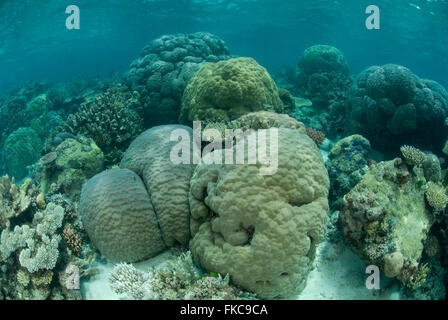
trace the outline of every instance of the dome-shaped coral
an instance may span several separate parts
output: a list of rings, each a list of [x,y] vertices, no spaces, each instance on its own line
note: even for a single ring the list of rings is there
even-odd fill
[[[229,58],[229,52],[223,40],[216,36],[205,32],[199,32],[190,34],[165,35],[150,42],[142,51],[139,58],[132,63],[126,75],[126,80],[133,90],[139,91],[144,108],[145,126],[152,126],[161,124],[176,123],[180,110],[182,94],[188,82],[197,70],[206,62],[214,62]]]
[[[231,121],[249,112],[262,111],[271,111],[282,113],[285,111],[284,105],[280,99],[277,86],[264,67],[260,66],[253,58],[236,58],[228,60],[204,65],[194,76],[188,84],[183,96],[181,113],[179,119],[183,123],[189,123],[196,120],[208,122]]]
[[[338,49],[332,46],[326,45],[316,45],[310,47],[305,50],[298,64],[302,72],[308,74],[326,72],[339,72],[346,75],[349,75],[349,69],[348,64],[342,52]]]
[[[190,184],[190,180],[193,170],[193,165],[183,164],[176,165],[171,162],[170,154],[172,149],[178,142],[176,141],[170,141],[170,135],[175,130],[180,129],[192,135],[192,129],[186,126],[173,125],[160,126],[154,127],[140,134],[132,143],[124,155],[120,166],[134,171],[142,178],[150,195],[152,204],[154,208],[162,233],[166,246],[171,246],[176,242],[187,246],[190,235],[189,228],[189,215],[188,196]]]
[[[375,148],[381,151],[394,151],[404,144],[412,144],[429,149],[440,148],[448,133],[448,128],[443,124],[448,112],[448,95],[441,85],[433,81],[421,80],[407,68],[399,65],[388,64],[381,67],[377,66],[369,67],[358,75],[349,104],[349,118],[352,131],[362,134],[367,137]]]
[[[27,173],[26,167],[36,162],[39,158],[42,147],[42,143],[37,133],[32,129],[28,127],[22,127],[11,133],[6,140],[4,145],[3,152],[4,158],[9,175],[14,177],[18,180],[23,178]]]
[[[151,257],[160,251],[165,247],[150,198],[145,186],[137,174],[127,169],[110,169],[97,174],[83,186],[80,202],[81,217],[86,231],[94,246],[107,258],[116,262],[135,262]]]
[[[210,272],[230,275],[233,283],[254,292],[261,298],[287,297],[296,294],[303,289],[314,258],[316,245],[323,239],[326,226],[327,201],[329,181],[321,156],[313,141],[307,136],[303,127],[298,129],[278,128],[278,171],[272,176],[263,176],[259,174],[260,163],[247,165],[247,153],[245,157],[245,164],[223,165],[214,164],[208,165],[203,163],[197,166],[191,181],[190,201],[192,238],[190,246],[195,262]],[[213,151],[205,156],[214,157]]]

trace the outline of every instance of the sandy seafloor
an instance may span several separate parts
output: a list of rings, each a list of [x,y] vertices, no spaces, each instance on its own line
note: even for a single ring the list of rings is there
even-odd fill
[[[303,291],[298,295],[289,299],[306,300],[355,300],[400,299],[397,286],[389,279],[382,277],[380,281],[380,287],[385,288],[391,285],[391,288],[377,291],[366,289],[365,282],[369,275],[365,273],[366,266],[346,244],[342,243],[333,243],[326,241],[318,246],[316,257],[314,264],[314,268],[308,276],[307,285]],[[85,299],[90,300],[113,300],[120,299],[118,295],[114,293],[110,287],[108,280],[108,276],[115,264],[109,263],[96,266],[100,272],[88,281],[82,282],[81,290]],[[151,266],[158,266],[174,255],[168,249],[159,255],[146,261],[134,264],[136,268],[143,271],[147,271]]]
[[[314,268],[309,274],[306,287],[299,295],[288,298],[295,300],[395,300],[403,298],[398,291],[398,287],[395,281],[383,276],[380,278],[380,290],[371,290],[367,289],[365,283],[367,278],[370,274],[366,273],[366,266],[344,241],[330,241],[326,237],[324,242],[320,243],[317,248],[314,264]],[[114,267],[114,263],[101,263],[94,266],[99,272],[88,280],[81,282],[81,288],[84,299],[91,300],[115,300],[120,298],[110,287],[108,280],[109,274]],[[136,268],[142,271],[146,271],[151,267],[156,267],[162,265],[166,260],[175,257],[170,250],[166,250],[157,256],[146,261],[133,264]],[[328,157],[326,151],[321,150],[324,162]]]

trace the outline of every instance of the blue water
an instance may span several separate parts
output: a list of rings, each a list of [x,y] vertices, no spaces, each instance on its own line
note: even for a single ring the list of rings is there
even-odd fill
[[[434,79],[448,88],[448,0],[338,0],[218,0],[105,0],[101,1],[81,0],[0,0],[0,93],[29,80],[64,81],[81,74],[103,74],[111,71],[124,72],[142,49],[149,41],[164,34],[208,31],[221,37],[227,44],[232,54],[252,57],[273,72],[283,67],[295,67],[304,49],[314,44],[331,44],[343,51],[354,75],[370,65],[381,65],[387,63],[398,63],[408,67],[421,77]],[[79,6],[81,13],[81,29],[68,31],[65,27],[65,7],[71,4]],[[367,30],[365,26],[365,8],[371,4],[379,6],[381,13],[381,30]]]

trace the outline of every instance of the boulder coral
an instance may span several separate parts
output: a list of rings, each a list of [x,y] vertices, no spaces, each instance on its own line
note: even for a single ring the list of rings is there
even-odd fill
[[[136,262],[152,256],[161,251],[165,246],[163,242],[155,213],[145,186],[138,175],[130,170],[116,168],[101,172],[89,180],[83,187],[80,200],[81,218],[86,231],[94,246],[106,257],[112,261],[119,262]]]
[[[212,34],[204,32],[198,32],[191,34],[185,34],[165,35],[150,42],[141,52],[139,58],[132,62],[130,69],[125,76],[126,81],[130,87],[140,93],[144,109],[145,126],[149,127],[155,125],[176,123],[178,118],[181,105],[182,94],[188,82],[197,70],[205,63],[218,61],[230,58],[228,49],[223,40]]]
[[[368,156],[371,149],[369,141],[360,135],[353,135],[340,139],[330,151],[328,155],[328,159],[325,164],[330,178],[330,199],[339,203],[339,198],[347,193],[357,184],[368,169]]]
[[[345,235],[355,252],[368,264],[378,265],[387,275],[396,277],[406,283],[412,279],[405,268],[400,270],[398,266],[407,266],[414,269],[419,265],[427,235],[434,220],[431,211],[425,202],[425,179],[422,168],[407,166],[401,158],[389,161],[381,162],[370,168],[360,181],[349,193],[344,196],[340,217]]]
[[[267,71],[252,58],[237,58],[229,60],[206,64],[199,69],[189,82],[182,98],[182,107],[179,118],[180,123],[189,124],[193,121],[199,120],[205,122],[232,121],[247,113],[259,111],[273,111],[279,113],[287,113],[279,95],[279,90]]]
[[[380,151],[393,151],[406,143],[434,150],[441,148],[448,133],[444,121],[448,114],[448,94],[442,86],[433,81],[420,79],[406,67],[392,64],[381,66],[372,66],[362,72],[357,76],[350,103],[350,121],[352,130],[364,135],[370,140],[374,147]]]
[[[307,126],[313,127],[322,131],[327,135],[336,136],[347,130],[345,112],[345,107],[349,94],[349,90],[353,82],[347,61],[342,52],[338,49],[332,46],[326,45],[316,45],[308,48],[304,51],[298,63],[298,67],[292,80],[294,84],[292,91],[295,95],[312,100],[314,114],[313,117],[317,123],[306,123]],[[299,110],[300,113],[305,110]]]
[[[278,171],[273,175],[263,176],[259,174],[260,163],[247,165],[247,153],[245,157],[245,164],[222,165],[201,163],[196,168],[191,180],[190,201],[191,217],[190,221],[192,236],[190,247],[195,263],[210,272],[229,274],[234,284],[253,292],[260,298],[289,297],[298,293],[303,289],[315,255],[316,245],[323,240],[326,227],[326,216],[328,208],[328,194],[329,180],[320,154],[315,144],[306,134],[304,126],[299,126],[299,129],[278,128]],[[205,156],[214,157],[214,151]]]
[[[162,233],[164,241],[167,246],[171,246],[177,243],[183,245],[187,245],[190,237],[189,226],[189,215],[188,196],[190,185],[190,179],[192,175],[194,167],[192,164],[173,164],[171,160],[171,149],[179,142],[170,140],[170,135],[175,130],[183,130],[192,136],[192,129],[186,126],[174,125],[161,126],[154,127],[140,134],[131,144],[125,153],[121,162],[120,167],[132,170],[138,174],[143,180],[151,197],[151,201],[155,211]]]
[[[37,133],[32,129],[28,127],[21,127],[9,135],[5,142],[3,149],[4,160],[5,160],[7,171],[9,175],[14,177],[18,180],[26,176],[27,172],[26,167],[34,163],[39,159],[42,147],[42,142]]]
[[[192,129],[186,126],[174,125],[167,125],[152,128],[142,133],[133,141],[124,155],[119,168],[105,171],[91,178],[83,187],[81,195],[80,208],[86,227],[87,232],[94,245],[109,259],[114,261],[133,262],[151,257],[167,246],[178,244],[186,246],[190,238],[189,222],[190,214],[188,200],[191,176],[194,168],[193,164],[173,164],[171,160],[171,150],[179,141],[170,141],[171,133],[178,129],[187,134],[191,142]]]

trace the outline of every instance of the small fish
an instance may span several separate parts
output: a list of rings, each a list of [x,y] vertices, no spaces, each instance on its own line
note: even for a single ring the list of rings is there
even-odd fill
[[[127,158],[129,159],[124,160],[123,164],[127,164],[132,161],[132,158]]]

